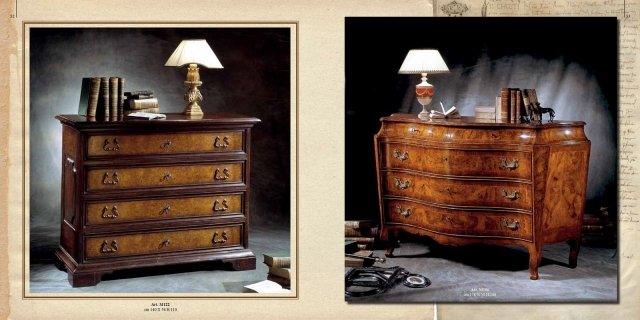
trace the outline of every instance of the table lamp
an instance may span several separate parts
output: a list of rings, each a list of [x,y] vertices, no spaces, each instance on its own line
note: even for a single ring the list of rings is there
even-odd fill
[[[182,114],[193,116],[202,116],[203,112],[198,102],[203,100],[202,95],[197,87],[203,84],[200,80],[199,69],[198,64],[208,68],[224,68],[205,39],[198,39],[196,40],[183,40],[175,50],[166,62],[165,66],[181,67],[188,64],[186,80],[184,84],[189,87],[184,96],[184,100],[188,102]]]
[[[429,113],[425,107],[431,102],[434,92],[434,86],[427,82],[427,74],[440,73],[446,73],[450,71],[437,49],[411,49],[408,53],[398,72],[400,74],[422,74],[422,82],[416,85],[416,95],[418,102],[422,105],[423,109],[418,116],[421,120],[426,120],[430,119]]]

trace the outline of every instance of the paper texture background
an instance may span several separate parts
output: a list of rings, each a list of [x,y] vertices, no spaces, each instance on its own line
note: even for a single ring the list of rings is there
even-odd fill
[[[344,302],[343,290],[344,152],[344,16],[417,16],[446,15],[439,7],[450,2],[439,0],[432,6],[431,1],[296,1],[292,0],[208,1],[76,1],[14,0],[1,8],[3,41],[0,73],[3,78],[0,99],[0,176],[0,201],[3,209],[0,218],[0,319],[98,319],[131,318],[144,319],[224,317],[228,319],[434,319],[433,306],[429,304],[350,305]],[[23,160],[22,148],[25,136],[23,105],[23,21],[56,23],[73,22],[217,23],[232,22],[298,22],[298,28],[298,203],[298,299],[248,299],[238,298],[168,299],[160,297],[145,299],[60,299],[54,298],[22,299],[23,209]],[[637,271],[640,248],[636,243],[640,229],[640,213],[637,208],[637,186],[640,180],[634,167],[638,156],[635,146],[637,141],[638,77],[638,0],[563,0],[551,1],[529,0],[459,0],[468,7],[464,16],[545,15],[616,16],[620,19],[620,208],[620,304],[454,304],[438,305],[438,319],[539,319],[552,317],[556,319],[629,319],[637,317],[640,309],[637,303],[640,293],[638,277],[632,275]],[[142,312],[153,302],[170,302],[177,312]],[[537,41],[544,41],[544,35],[537,35]],[[597,38],[593,47],[597,51]]]

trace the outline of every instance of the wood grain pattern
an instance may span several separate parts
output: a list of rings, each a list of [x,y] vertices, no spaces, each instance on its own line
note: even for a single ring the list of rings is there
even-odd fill
[[[448,149],[415,145],[405,141],[398,143],[382,143],[380,147],[382,163],[380,168],[393,168],[414,170],[423,172],[446,175],[484,177],[504,177],[531,180],[531,154],[526,152],[456,149]]]
[[[584,133],[584,122],[556,121],[539,125],[495,122],[469,118],[422,121],[415,115],[396,114],[382,118],[382,127],[374,137],[381,225],[381,238],[395,244],[400,231],[426,235],[441,243],[452,245],[463,245],[478,242],[497,245],[521,245],[529,251],[529,263],[530,279],[538,279],[538,268],[542,259],[543,244],[565,241],[569,244],[569,267],[576,267],[581,234],[588,170],[590,143]],[[394,249],[392,244],[386,252],[392,257]],[[517,167],[513,165],[517,158]]]
[[[164,154],[197,153],[220,152],[242,151],[244,148],[242,131],[223,131],[221,132],[184,133],[144,134],[139,135],[127,134],[99,135],[93,135],[88,137],[87,148],[87,155],[89,158],[97,156],[110,156]]]
[[[250,143],[251,127],[259,122],[257,118],[224,113],[220,114],[206,114],[199,120],[179,114],[167,114],[167,119],[155,121],[130,119],[105,122],[92,120],[78,115],[56,115],[63,127],[61,217],[60,245],[54,254],[67,271],[69,283],[75,287],[97,285],[104,274],[111,273],[115,270],[209,261],[219,261],[230,264],[234,270],[256,269],[255,256],[248,248],[250,213]]]
[[[243,165],[239,163],[219,163],[212,164],[185,166],[147,167],[134,168],[118,167],[114,167],[102,169],[89,169],[87,173],[87,191],[138,188],[151,188],[181,185],[214,184],[224,184],[242,182],[244,181],[243,172]]]
[[[225,247],[241,244],[241,228],[238,226],[229,226],[227,227],[220,227],[192,230],[171,231],[128,235],[117,235],[97,237],[88,237],[86,241],[86,255],[88,259],[98,258],[118,257],[145,254],[149,254],[220,247]],[[111,245],[115,242],[118,245]]]
[[[87,225],[125,222],[192,217],[209,216],[243,212],[243,200],[241,194],[223,194],[200,197],[172,198],[145,200],[125,201],[120,200],[88,203],[86,207]]]
[[[481,180],[467,180],[425,176],[411,173],[394,171],[381,171],[381,176],[383,195],[412,198],[429,202],[460,206],[513,208],[531,211],[532,207],[531,184],[501,181]],[[507,198],[517,193],[515,200]]]
[[[387,199],[385,203],[385,215],[387,224],[399,223],[413,226],[434,232],[452,235],[505,238],[513,238],[532,241],[533,228],[531,215],[517,212],[507,212],[472,210],[452,210],[424,204],[416,201]]]

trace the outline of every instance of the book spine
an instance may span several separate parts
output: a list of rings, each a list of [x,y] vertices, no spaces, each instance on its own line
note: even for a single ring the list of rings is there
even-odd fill
[[[118,77],[118,114],[121,118],[124,114],[124,93],[125,79],[121,77]]]
[[[356,229],[348,227],[345,227],[345,236],[350,237],[359,237],[376,236],[379,234],[379,230],[377,227],[369,228],[362,228]]]
[[[97,110],[100,91],[100,87],[101,79],[98,77],[91,78],[89,97],[88,102],[87,117],[96,117]]]
[[[345,222],[345,227],[354,228],[354,229],[375,227],[375,225],[374,221],[370,220],[348,220],[346,221]]]
[[[143,95],[149,95],[153,96],[153,91],[149,90],[141,90],[137,91],[125,92],[124,95],[128,97],[130,96]]]
[[[290,275],[290,270],[287,268],[281,268],[269,267],[268,270],[268,274],[269,274],[281,277],[286,279],[290,279],[291,273]]]
[[[100,108],[101,112],[100,113],[101,119],[104,121],[109,121],[110,119],[110,113],[109,104],[110,100],[109,95],[110,91],[109,86],[109,79],[106,77],[102,77],[101,80],[101,87]]]
[[[129,99],[127,100],[129,104],[129,109],[133,110],[137,110],[151,108],[159,108],[158,100],[155,98],[151,98],[153,99],[141,99],[143,100]]]
[[[290,258],[288,257],[275,257],[269,258],[265,257],[264,262],[267,266],[277,268],[290,268],[291,264],[290,263]]]
[[[516,92],[516,115],[515,122],[520,123],[521,121],[522,98],[522,94],[521,90],[518,89]]]
[[[128,100],[129,99],[147,99],[154,98],[154,95],[152,94],[147,95],[145,94],[137,94],[135,95],[130,95],[126,96]]]
[[[508,88],[502,88],[501,91],[501,99],[500,120],[503,121],[508,121],[509,117],[510,96],[510,89]]]
[[[109,79],[110,93],[109,91],[110,96],[109,103],[110,115],[110,119],[113,121],[117,120],[118,112],[118,79],[115,77],[110,77]]]
[[[501,96],[499,96],[495,98],[495,113],[494,111],[495,116],[495,120],[496,122],[500,120],[501,112]]]
[[[516,106],[516,92],[517,88],[511,88],[510,91],[509,118],[509,122],[513,123],[514,121],[515,123],[515,118],[516,110],[515,112]]]
[[[126,110],[124,115],[128,115],[132,113],[138,112],[155,113],[160,113],[160,109],[158,108],[147,108],[143,109],[131,110]]]

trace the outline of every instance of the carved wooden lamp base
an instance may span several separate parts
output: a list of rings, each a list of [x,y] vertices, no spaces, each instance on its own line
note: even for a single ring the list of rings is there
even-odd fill
[[[182,113],[189,116],[194,117],[202,117],[203,113],[201,108],[198,103],[200,101],[203,99],[202,95],[197,87],[203,84],[201,81],[190,81],[188,80],[183,82],[189,87],[184,96],[184,100],[188,102],[187,106],[185,108]]]

